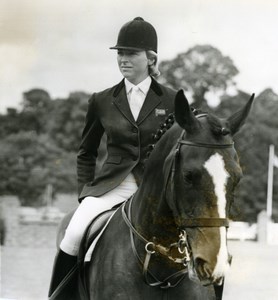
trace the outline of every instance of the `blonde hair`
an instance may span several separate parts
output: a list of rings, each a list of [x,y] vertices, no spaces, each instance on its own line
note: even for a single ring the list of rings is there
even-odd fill
[[[147,50],[146,53],[148,59],[152,59],[154,60],[153,64],[149,65],[149,74],[154,77],[158,77],[160,74],[159,70],[158,69],[158,58],[157,53],[151,50]]]

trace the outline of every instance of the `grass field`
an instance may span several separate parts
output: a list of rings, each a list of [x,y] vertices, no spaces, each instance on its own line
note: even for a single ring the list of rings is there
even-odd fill
[[[229,249],[233,257],[233,261],[231,269],[226,277],[224,295],[224,300],[278,300],[278,246],[268,246],[253,242],[249,242],[229,241]],[[16,248],[9,247],[1,247],[1,287],[0,298],[23,300],[43,300],[47,299],[47,293],[52,264],[55,253],[55,249],[42,249],[24,248],[20,250]]]

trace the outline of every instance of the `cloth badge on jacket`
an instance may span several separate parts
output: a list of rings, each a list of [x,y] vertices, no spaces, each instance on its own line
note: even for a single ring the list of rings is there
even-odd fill
[[[166,114],[166,110],[164,109],[155,109],[155,116],[165,116]]]

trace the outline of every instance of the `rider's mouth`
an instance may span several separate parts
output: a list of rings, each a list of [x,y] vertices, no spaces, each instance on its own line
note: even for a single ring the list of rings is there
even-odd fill
[[[133,67],[127,66],[121,66],[121,69],[125,70],[126,69],[131,69]]]

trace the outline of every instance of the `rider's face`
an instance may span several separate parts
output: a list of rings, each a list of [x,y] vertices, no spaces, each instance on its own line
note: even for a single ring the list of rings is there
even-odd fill
[[[118,54],[117,59],[119,67],[120,70],[123,76],[131,82],[136,85],[145,79],[149,74],[148,67],[150,63],[150,59],[147,58],[146,51],[120,50],[118,50]]]

